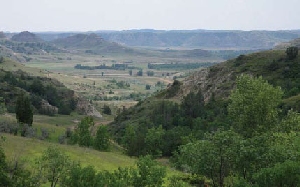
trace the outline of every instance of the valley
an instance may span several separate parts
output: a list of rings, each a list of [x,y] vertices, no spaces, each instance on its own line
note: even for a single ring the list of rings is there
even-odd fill
[[[0,86],[0,131],[2,139],[0,143],[8,164],[7,169],[22,162],[19,169],[31,176],[29,183],[42,186],[48,186],[54,182],[49,179],[34,181],[37,167],[49,167],[43,163],[59,161],[50,155],[51,151],[75,163],[69,165],[64,178],[59,178],[61,186],[69,186],[81,176],[84,184],[91,180],[100,187],[101,181],[111,185],[134,186],[138,184],[175,187],[180,186],[210,185],[220,187],[243,184],[263,186],[266,172],[273,173],[279,166],[282,171],[292,165],[298,168],[298,137],[300,120],[299,95],[299,58],[298,53],[299,39],[288,41],[299,36],[297,31],[280,31],[276,34],[262,31],[247,33],[247,40],[262,40],[256,46],[250,42],[245,46],[238,42],[233,42],[232,38],[245,39],[244,33],[237,31],[231,32],[227,31],[217,32],[195,31],[199,39],[192,40],[186,36],[197,38],[194,32],[189,31],[183,32],[142,31],[133,33],[124,31],[107,33],[37,33],[23,32],[13,35],[0,35]],[[19,177],[21,182],[26,182],[24,176],[10,172],[7,178]],[[28,113],[32,118],[31,123],[22,121],[22,114]],[[204,41],[203,37],[210,41],[201,45],[196,42]],[[173,42],[164,41],[167,33]],[[128,41],[130,37],[141,40]],[[284,147],[288,141],[292,146]],[[262,157],[253,157],[259,153]],[[142,179],[147,172],[147,179]],[[180,35],[182,39],[174,40]],[[225,36],[228,40],[219,39]],[[88,174],[87,180],[83,177]]]

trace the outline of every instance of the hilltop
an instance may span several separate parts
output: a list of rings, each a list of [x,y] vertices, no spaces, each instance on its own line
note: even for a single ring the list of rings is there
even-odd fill
[[[11,40],[13,41],[20,42],[42,42],[43,40],[34,34],[30,32],[26,31],[24,31],[22,32],[12,36]]]
[[[96,34],[91,33],[93,34],[77,34],[63,38],[57,39],[51,42],[55,44],[55,45],[63,47],[67,49],[78,49],[85,50],[86,53],[114,53],[118,53],[129,52],[133,50],[115,43],[109,42],[105,40]]]

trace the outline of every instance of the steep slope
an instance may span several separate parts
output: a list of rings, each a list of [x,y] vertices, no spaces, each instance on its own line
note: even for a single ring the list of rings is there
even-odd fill
[[[270,50],[266,51],[247,55],[241,55],[236,58],[196,72],[185,80],[182,85],[180,90],[176,96],[177,98],[181,98],[191,91],[196,91],[201,89],[204,95],[205,100],[208,101],[213,94],[217,97],[222,98],[226,98],[229,94],[235,83],[236,77],[242,74],[249,74],[256,77],[261,76],[270,83],[276,86],[280,86],[285,92],[285,99],[300,93],[299,87],[300,75],[299,71],[300,65],[300,56],[292,60],[288,60],[284,50]]]
[[[23,32],[17,34],[13,36],[12,36],[11,40],[13,41],[20,42],[42,42],[43,40],[35,35],[36,34],[31,33],[27,31],[23,31]]]

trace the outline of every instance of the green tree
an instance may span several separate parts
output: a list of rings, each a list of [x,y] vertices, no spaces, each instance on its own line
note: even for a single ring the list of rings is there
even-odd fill
[[[7,110],[5,106],[4,100],[1,96],[0,99],[0,115],[5,113]]]
[[[278,111],[277,107],[281,101],[283,93],[281,88],[272,86],[262,79],[262,77],[257,78],[253,78],[248,75],[243,75],[238,78],[236,84],[236,89],[231,93],[230,98],[231,101],[228,107],[230,117],[232,118],[233,124],[234,129],[245,137],[251,137],[255,135],[268,131],[273,128],[274,128],[277,122],[278,115]]]
[[[33,112],[31,106],[31,104],[29,98],[25,94],[21,93],[18,98],[17,100],[16,107],[15,112],[16,110],[16,116],[18,123],[24,123],[30,125],[32,125],[33,119]]]
[[[111,109],[108,105],[104,105],[103,109],[103,113],[109,115],[113,114],[112,113]]]
[[[80,147],[81,146],[84,146],[88,147],[92,145],[92,137],[90,132],[90,128],[94,126],[94,122],[92,117],[88,116],[84,118],[83,118],[79,124],[77,126],[75,130],[75,131],[72,136],[73,136],[73,143],[78,143]]]
[[[286,50],[286,53],[289,60],[292,60],[297,57],[298,53],[298,47],[294,46],[290,46],[292,47],[288,47]]]
[[[147,154],[151,155],[154,157],[158,157],[162,156],[163,142],[163,137],[165,132],[161,125],[157,128],[153,127],[154,128],[148,129],[145,139],[146,150]]]
[[[51,187],[55,187],[58,183],[60,179],[64,177],[67,173],[69,169],[71,164],[70,163],[69,158],[65,153],[54,147],[48,147],[43,153],[41,157],[37,160],[37,164],[41,173],[41,176],[45,178],[50,184]]]
[[[1,146],[0,147],[0,186],[10,186],[10,182],[11,183],[8,176],[7,171],[7,167],[6,158],[3,150]],[[0,145],[2,140],[0,138]]]
[[[150,90],[151,89],[151,85],[147,84],[145,87],[146,90]]]
[[[257,186],[268,187],[273,187],[277,186],[282,187],[299,187],[300,185],[300,164],[299,162],[289,161],[284,161],[286,162],[276,164],[274,167],[266,168],[264,168],[259,171],[255,174],[255,183],[259,185]]]
[[[92,166],[88,166],[83,168],[79,165],[81,164],[73,164],[69,170],[67,175],[63,175],[63,176],[60,183],[62,187],[95,187],[100,186],[102,185],[97,185],[96,175],[96,171],[95,170]]]
[[[234,169],[236,162],[236,154],[238,150],[239,145],[239,141],[241,140],[240,136],[236,133],[230,130],[231,131],[218,131],[213,134],[208,135],[208,136],[205,140],[201,140],[194,143],[190,143],[179,147],[179,151],[175,158],[175,165],[183,170],[188,171],[194,174],[208,176],[213,182],[213,186],[223,187],[225,178],[229,176]]]
[[[133,177],[133,181],[134,187],[139,187],[143,186],[148,187],[155,187],[162,186],[163,182],[163,179],[166,175],[166,168],[162,166],[159,165],[156,161],[152,160],[150,156],[148,155],[149,156],[142,157],[138,160],[137,165],[137,171],[132,173]]]
[[[204,117],[205,112],[204,107],[204,98],[201,91],[199,90],[196,94],[192,92],[191,92],[186,96],[183,99],[181,106],[181,110],[182,110],[184,115],[187,116],[194,118],[200,117]]]
[[[97,131],[96,136],[94,140],[94,148],[97,150],[104,151],[108,151],[110,146],[110,137],[107,127],[108,126],[102,125],[100,126],[99,126]]]
[[[3,63],[4,61],[4,57],[2,56],[0,56],[0,63]]]
[[[137,72],[137,76],[143,76],[143,70],[141,69]]]

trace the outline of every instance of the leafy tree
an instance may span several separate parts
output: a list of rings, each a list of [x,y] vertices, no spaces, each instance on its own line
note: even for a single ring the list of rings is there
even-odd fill
[[[110,142],[109,137],[110,139],[109,133],[107,127],[108,126],[102,125],[100,126],[99,126],[97,131],[96,136],[94,140],[94,148],[101,151],[105,151],[109,150],[110,144]]]
[[[134,187],[138,187],[142,186],[153,187],[162,186],[163,182],[163,179],[166,175],[166,168],[162,166],[159,165],[156,161],[152,160],[150,156],[148,155],[149,156],[142,157],[138,160],[137,165],[137,171],[132,174],[133,176],[133,181]]]
[[[269,187],[279,186],[282,187],[286,186],[287,187],[299,187],[300,185],[300,164],[299,162],[289,161],[284,161],[286,162],[276,164],[274,167],[266,168],[261,169],[258,173],[255,174],[255,181],[258,186]]]
[[[16,116],[18,123],[25,123],[29,125],[32,125],[33,119],[33,113],[30,102],[29,97],[25,96],[25,94],[21,93],[18,98],[17,100],[16,107],[15,112],[16,110]]]
[[[83,146],[90,147],[88,146],[92,145],[92,137],[89,129],[94,126],[94,122],[92,117],[88,116],[88,117],[83,118],[79,124],[77,126],[74,133],[73,132],[72,139],[73,143],[77,143],[81,146]]]
[[[150,90],[151,89],[151,85],[147,84],[145,87],[146,90]]]
[[[155,157],[159,157],[162,156],[163,142],[163,137],[165,132],[161,125],[158,128],[154,128],[148,129],[145,139],[145,143],[146,147],[145,148],[147,152],[147,154],[151,155]]]
[[[3,63],[4,61],[4,57],[2,56],[0,56],[0,63]]]
[[[184,115],[187,116],[194,118],[200,117],[204,117],[204,112],[205,114],[204,107],[204,98],[201,91],[199,90],[196,94],[192,92],[191,92],[186,96],[184,97],[181,105],[181,109]]]
[[[251,137],[255,135],[269,130],[274,127],[277,122],[278,112],[277,107],[281,101],[283,93],[279,87],[274,87],[262,79],[262,77],[257,78],[253,78],[247,75],[243,75],[237,78],[237,86],[235,90],[231,93],[230,98],[231,102],[228,107],[229,114],[233,121],[233,125],[234,129],[241,134],[246,137]]]
[[[126,150],[126,153],[129,155],[134,155],[136,153],[136,149],[137,149],[135,145],[136,139],[136,131],[134,126],[132,125],[127,125],[125,129],[125,133],[122,139],[122,143],[123,143]]]
[[[113,114],[112,113],[111,109],[108,105],[104,105],[103,109],[103,113],[109,115]]]
[[[38,166],[40,170],[42,176],[46,178],[50,184],[51,187],[55,187],[58,183],[60,179],[66,175],[70,167],[70,164],[69,157],[63,153],[63,152],[58,149],[54,147],[48,147],[43,153],[41,157],[37,161]]]
[[[45,94],[45,90],[44,86],[41,81],[42,80],[36,79],[35,78],[33,82],[31,86],[30,84],[30,90],[34,93],[38,95],[43,96]]]
[[[61,186],[64,187],[97,187],[96,173],[95,169],[91,166],[88,166],[83,168],[79,165],[81,164],[73,164],[68,172],[68,175],[63,175],[61,182]]]
[[[4,100],[1,96],[0,99],[0,115],[5,113],[7,110],[5,106]]]
[[[190,143],[179,147],[179,154],[175,156],[175,165],[186,171],[188,171],[194,174],[202,175],[207,176],[213,180],[213,186],[217,186],[224,187],[224,179],[232,173],[236,160],[236,153],[238,149],[239,142],[241,138],[238,134],[232,131],[218,131],[213,134],[208,136],[207,139],[198,141],[194,143]]]
[[[129,75],[132,76],[133,72],[132,70],[129,70]]]
[[[7,173],[7,164],[5,159],[6,159],[4,152],[1,146],[0,147],[0,186],[8,186],[10,185],[10,181],[8,176]],[[1,142],[1,138],[0,140]]]
[[[143,76],[143,70],[141,69],[137,72],[137,76]]]
[[[298,54],[298,47],[294,46],[290,47],[289,47],[286,49],[286,53],[289,60],[292,60],[296,58]]]

